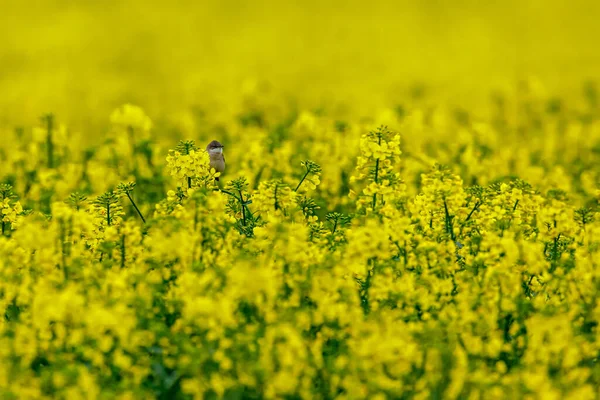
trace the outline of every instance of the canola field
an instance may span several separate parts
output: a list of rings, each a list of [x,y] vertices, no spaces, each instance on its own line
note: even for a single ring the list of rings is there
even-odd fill
[[[374,4],[367,11],[360,2],[294,5],[271,2],[127,2],[82,3],[63,0],[30,6],[9,0],[0,27],[0,203],[0,399],[599,399],[600,389],[600,138],[599,57],[591,44],[600,29],[593,22],[600,8],[588,2],[507,2],[505,6],[459,1],[452,4],[407,2]],[[225,172],[212,169],[206,145],[214,139],[224,144]]]

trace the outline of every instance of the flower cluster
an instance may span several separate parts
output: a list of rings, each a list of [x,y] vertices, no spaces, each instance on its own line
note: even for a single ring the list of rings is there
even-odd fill
[[[19,201],[15,201],[15,196],[12,189],[12,186],[5,184],[0,186],[0,195],[1,205],[0,213],[2,228],[1,234],[3,237],[8,229],[14,229],[18,226],[18,222],[24,211]]]
[[[401,152],[400,147],[400,135],[391,131],[386,126],[382,126],[363,135],[360,142],[361,155],[357,157],[356,174],[351,177],[351,182],[358,181],[364,181],[366,185],[362,190],[357,205],[359,209],[374,210],[378,205],[382,206],[387,202],[393,202],[401,196],[402,188],[402,183],[398,169]]]
[[[176,180],[179,187],[190,189],[197,187],[207,187],[214,184],[215,180],[220,174],[210,167],[210,160],[207,151],[200,151],[195,145],[193,140],[180,142],[176,149],[171,151],[167,157],[167,167],[171,174]]]

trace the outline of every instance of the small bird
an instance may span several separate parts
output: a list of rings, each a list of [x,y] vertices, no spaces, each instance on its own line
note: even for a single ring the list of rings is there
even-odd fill
[[[210,166],[218,172],[223,173],[225,169],[225,159],[223,154],[223,150],[224,146],[220,142],[213,140],[207,145],[206,150],[210,157]],[[219,181],[219,177],[215,177],[216,181]]]

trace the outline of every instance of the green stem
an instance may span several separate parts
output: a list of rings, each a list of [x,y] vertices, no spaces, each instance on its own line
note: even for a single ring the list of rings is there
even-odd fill
[[[377,183],[378,183],[378,177],[379,161],[379,157],[376,161],[375,169],[375,173],[374,182]],[[377,200],[377,195],[375,192],[373,195],[373,202],[372,200],[373,205],[372,208],[375,209]]]
[[[477,211],[482,204],[482,202],[477,201],[474,207],[467,216],[465,220],[461,223],[459,235],[462,235],[462,233],[466,225],[466,224],[471,218],[475,211]]]
[[[245,206],[242,193],[240,189],[239,192],[239,199],[241,203],[242,208],[243,224],[245,227],[246,225],[246,219]]]
[[[125,235],[122,235],[121,242],[121,268],[124,268],[125,266],[126,256],[125,239]]]
[[[310,170],[308,167],[307,170],[305,174],[298,184],[294,191],[297,192],[301,185],[304,181],[310,172]]]
[[[238,201],[239,201],[242,208],[243,222],[244,227],[246,224],[246,214],[245,212],[247,208],[244,202],[243,197],[241,191],[239,191],[240,195],[239,197],[232,193],[226,190],[222,189],[216,189],[234,198]]]
[[[453,231],[452,218],[449,213],[449,212],[446,200],[444,197],[445,221],[446,219],[446,229],[447,233],[449,233],[453,242],[457,242]]]
[[[379,158],[376,159],[375,170],[374,181],[377,185],[378,181],[379,159]],[[373,195],[373,205],[372,207],[374,211],[376,206],[377,200],[377,196],[375,192]],[[378,145],[381,145],[381,133],[378,133]]]
[[[238,199],[237,196],[236,196],[232,193],[224,189],[216,189],[214,190],[220,191],[233,197],[236,199]]]
[[[366,276],[364,284],[362,288],[361,299],[361,304],[365,315],[368,315],[370,311],[369,296],[369,292],[371,284],[372,277],[375,271],[375,264],[374,259],[370,259],[366,267]],[[371,270],[371,266],[373,267]]]
[[[129,193],[126,193],[126,194],[132,205],[144,223],[146,223],[146,221],[144,217],[139,209],[133,199]]]
[[[481,206],[481,202],[476,202],[475,206],[474,207],[470,212],[467,217],[466,216],[465,222],[468,222],[472,216],[475,211],[477,211],[480,206]]]
[[[5,234],[6,224],[4,220],[2,220],[2,236],[6,235]]]
[[[110,205],[108,202],[107,207],[107,225],[110,226],[111,226],[110,211]]]
[[[130,124],[127,128],[132,154],[132,155],[135,154],[135,144],[134,137],[135,137],[134,133],[134,129]]]

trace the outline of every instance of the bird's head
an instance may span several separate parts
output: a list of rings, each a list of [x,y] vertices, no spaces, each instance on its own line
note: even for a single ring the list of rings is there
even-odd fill
[[[214,140],[210,142],[207,147],[206,150],[209,154],[215,154],[222,153],[223,151],[224,146],[219,142],[215,140]]]

